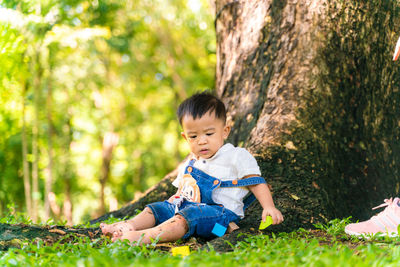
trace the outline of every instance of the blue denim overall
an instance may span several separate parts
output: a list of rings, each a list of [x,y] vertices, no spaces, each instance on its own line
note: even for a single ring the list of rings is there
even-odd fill
[[[200,189],[201,195],[201,203],[204,203],[214,205],[218,205],[212,199],[212,193],[216,188],[221,187],[244,187],[257,184],[266,183],[264,178],[259,176],[251,177],[243,179],[234,180],[228,181],[221,181],[220,179],[213,177],[198,169],[193,166],[195,161],[193,158],[185,169],[185,174],[190,174],[196,181]],[[255,200],[255,196],[251,193],[244,199],[244,210]]]
[[[147,205],[153,212],[157,225],[171,218],[176,214],[183,216],[187,222],[188,226],[188,231],[183,238],[186,238],[195,234],[198,236],[205,238],[211,238],[216,236],[212,233],[213,227],[217,224],[227,228],[230,222],[239,223],[240,217],[230,210],[223,207],[223,205],[215,203],[212,198],[212,191],[219,187],[242,187],[264,183],[266,183],[264,178],[258,176],[248,178],[229,181],[222,181],[219,179],[211,176],[193,166],[195,160],[191,160],[185,170],[185,174],[190,174],[195,180],[200,190],[201,198],[201,203],[187,201],[183,201],[177,212],[175,212],[175,205],[167,201],[154,203]],[[255,196],[250,193],[244,200],[244,210],[255,200]]]

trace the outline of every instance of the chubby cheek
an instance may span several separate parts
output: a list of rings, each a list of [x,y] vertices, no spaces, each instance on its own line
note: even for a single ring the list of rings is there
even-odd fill
[[[197,152],[197,146],[194,144],[190,144],[189,146],[191,151],[193,152]]]
[[[197,147],[196,146],[194,143],[190,143],[189,145],[191,150],[193,150]]]
[[[224,140],[222,138],[221,140],[219,139],[215,140],[214,139],[211,143],[212,146],[215,147],[220,147],[224,144]]]

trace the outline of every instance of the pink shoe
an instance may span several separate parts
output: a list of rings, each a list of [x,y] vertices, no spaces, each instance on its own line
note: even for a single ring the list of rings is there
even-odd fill
[[[398,205],[400,199],[396,197],[393,201],[391,197],[390,199],[385,199],[383,204],[373,208],[373,210],[381,207],[387,206],[383,211],[372,217],[369,220],[357,223],[350,224],[345,227],[345,232],[350,235],[359,236],[363,236],[370,235],[379,234],[379,236],[386,236],[393,237],[398,235],[398,231],[397,228],[400,223],[400,208]]]

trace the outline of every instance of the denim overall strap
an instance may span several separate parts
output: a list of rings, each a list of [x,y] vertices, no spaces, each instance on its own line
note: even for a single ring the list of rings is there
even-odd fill
[[[195,159],[191,159],[188,164],[188,166],[194,167],[193,166],[196,160]]]
[[[249,193],[243,200],[243,205],[244,203],[243,209],[245,211],[249,205],[250,206],[256,199],[255,195],[253,193]]]
[[[254,185],[259,184],[266,183],[265,179],[264,178],[259,176],[254,176],[256,177],[251,177],[237,180],[227,181],[222,181],[220,187],[240,187]],[[243,210],[247,210],[246,209],[250,204],[256,200],[254,194],[250,193],[243,199],[243,203],[244,205]]]
[[[220,187],[241,187],[259,184],[266,183],[264,178],[259,176],[253,176],[255,177],[251,177],[237,180],[226,181],[222,181]]]
[[[201,197],[201,201],[202,203],[211,204],[218,204],[213,201],[212,196],[212,191],[216,188],[220,186],[221,182],[221,180],[217,178],[213,177],[198,169],[194,167],[193,166],[193,165],[195,161],[193,158],[189,163],[187,167],[186,166],[184,174],[189,174],[195,179],[198,186],[199,186]]]
[[[242,187],[264,183],[267,183],[263,177],[258,176],[235,180],[227,181],[221,181],[217,178],[210,176],[197,168],[193,167],[195,160],[193,158],[185,169],[185,174],[191,174],[193,178],[195,178],[198,183],[200,182],[202,178],[207,181],[209,185],[211,180],[211,188],[205,190],[204,186],[200,186],[201,193],[202,197],[202,202],[204,203],[215,204],[211,198],[211,194],[214,189],[218,187]],[[244,206],[244,210],[257,198],[250,192],[243,200]]]

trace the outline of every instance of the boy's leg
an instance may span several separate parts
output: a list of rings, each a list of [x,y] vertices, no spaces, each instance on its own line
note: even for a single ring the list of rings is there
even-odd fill
[[[179,212],[180,215],[185,218],[188,224],[188,231],[184,238],[194,235],[207,239],[212,238],[216,236],[213,232],[215,225],[218,224],[224,227],[228,228],[230,222],[238,222],[240,219],[240,217],[230,210],[218,205],[210,205],[202,203],[197,203],[184,206]]]
[[[143,211],[133,218],[129,220],[108,225],[108,224],[103,223],[99,224],[103,234],[108,234],[112,235],[113,233],[118,231],[118,232],[122,233],[132,231],[136,231],[145,229],[153,227],[155,224],[155,218],[153,213],[150,208],[146,207]]]
[[[114,232],[112,241],[121,240],[127,239],[132,242],[140,240],[141,244],[148,244],[157,238],[162,242],[168,242],[175,241],[183,237],[187,233],[188,229],[188,225],[185,219],[181,215],[177,215],[155,227],[143,230],[135,231],[131,231],[122,233],[118,232]]]

